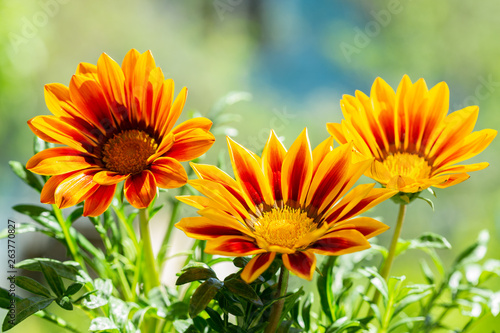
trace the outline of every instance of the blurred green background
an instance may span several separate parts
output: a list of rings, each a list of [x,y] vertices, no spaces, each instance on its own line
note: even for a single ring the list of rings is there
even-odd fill
[[[32,155],[32,134],[25,122],[36,115],[49,114],[44,102],[43,85],[52,82],[68,83],[79,62],[96,63],[101,52],[106,52],[120,64],[128,49],[135,48],[141,52],[150,49],[166,75],[174,79],[178,92],[183,85],[190,89],[186,110],[197,110],[204,115],[222,95],[234,90],[251,92],[253,99],[233,105],[229,111],[239,114],[241,121],[234,125],[239,132],[235,139],[253,150],[261,149],[272,127],[284,138],[288,148],[304,126],[308,127],[312,144],[316,145],[327,137],[325,122],[339,122],[342,118],[339,103],[342,94],[353,94],[356,88],[368,94],[375,77],[380,76],[395,88],[405,73],[414,81],[423,76],[429,87],[446,80],[451,90],[450,112],[468,105],[480,105],[480,113],[476,129],[499,128],[500,80],[499,1],[435,0],[346,1],[248,0],[175,1],[157,0],[134,1],[60,0],[0,0],[0,189],[0,206],[4,228],[9,217],[21,223],[25,218],[15,214],[10,207],[20,203],[39,203],[39,197],[13,176],[8,165],[9,160],[27,161]],[[500,258],[500,167],[500,142],[497,138],[487,150],[471,161],[490,161],[490,168],[473,174],[469,181],[445,190],[437,190],[436,211],[420,200],[410,206],[402,237],[411,239],[428,230],[448,237],[454,250],[440,252],[448,262],[461,250],[472,244],[480,230],[487,229],[492,234],[488,258]],[[410,252],[406,260],[396,261],[393,274],[406,274],[410,281],[419,282],[422,278],[415,263],[423,254]],[[46,254],[44,238],[36,238],[37,242],[18,236],[18,262],[34,253]],[[12,332],[59,332],[34,317]],[[387,201],[369,214],[383,217],[386,224],[393,225],[397,206]],[[474,332],[490,332],[500,325],[500,319],[491,318],[475,328]],[[214,160],[218,149],[225,149],[225,140],[220,136],[209,157]],[[391,232],[379,238],[382,244],[388,243]],[[2,268],[0,284],[5,286],[6,280]],[[1,259],[0,268],[7,260]]]

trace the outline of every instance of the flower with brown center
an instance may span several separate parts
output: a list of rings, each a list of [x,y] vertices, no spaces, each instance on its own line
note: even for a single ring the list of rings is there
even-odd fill
[[[428,91],[425,81],[421,78],[414,85],[405,74],[396,92],[382,78],[376,78],[369,97],[358,90],[354,96],[344,95],[341,101],[341,106],[345,119],[340,123],[327,123],[328,132],[340,143],[353,142],[355,150],[368,157],[374,157],[374,162],[365,174],[387,187],[405,193],[417,193],[432,186],[439,188],[445,188],[459,183],[469,178],[468,172],[484,169],[489,165],[485,162],[466,165],[456,165],[461,162],[478,154],[488,146],[496,135],[497,131],[489,129],[472,132],[478,116],[478,106],[470,106],[447,115],[449,104],[449,88],[443,81]]]
[[[118,183],[124,181],[125,198],[136,208],[146,208],[156,195],[157,188],[177,188],[187,183],[187,175],[180,162],[191,160],[205,153],[215,141],[209,130],[212,124],[210,120],[202,117],[188,120],[174,127],[182,111],[188,91],[184,87],[174,100],[174,82],[170,79],[166,80],[160,68],[156,66],[150,51],[141,54],[133,49],[126,56],[121,67],[106,54],[102,54],[96,65],[81,62],[68,87],[57,83],[45,85],[45,99],[52,116],[38,116],[27,122],[33,131],[40,139],[63,146],[42,150],[28,161],[27,168],[37,174],[52,176],[42,190],[41,199],[43,203],[55,204],[61,208],[69,207],[84,201],[84,215],[96,216],[101,214],[109,207]]]
[[[374,184],[360,185],[348,192],[373,161],[359,156],[354,163],[351,143],[333,150],[331,137],[312,150],[305,129],[293,144],[288,152],[272,131],[266,144],[262,158],[228,138],[228,145],[236,180],[214,166],[191,164],[199,178],[188,182],[205,196],[180,196],[179,200],[199,209],[200,217],[185,217],[175,225],[189,236],[198,239],[207,240],[205,252],[215,254],[233,256],[257,255],[246,265],[240,277],[250,283],[267,269],[279,253],[286,268],[300,277],[311,280],[316,266],[315,254],[338,255],[359,251],[369,247],[368,239],[388,229],[387,225],[370,218],[356,216],[398,192],[387,189],[373,188]]]

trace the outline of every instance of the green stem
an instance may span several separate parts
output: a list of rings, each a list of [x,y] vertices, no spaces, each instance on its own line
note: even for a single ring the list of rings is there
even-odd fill
[[[75,240],[71,236],[69,228],[67,222],[64,218],[61,210],[57,205],[53,204],[53,210],[57,220],[60,225],[70,253],[74,260],[79,263],[82,269],[87,272],[86,266],[84,261],[76,245]]]
[[[44,310],[35,313],[35,315],[52,323],[71,332],[77,333],[81,333],[81,331],[67,323],[66,321],[59,317]]]
[[[400,204],[398,218],[396,224],[395,230],[391,241],[387,257],[383,264],[380,275],[387,281],[389,276],[390,272],[395,256],[398,242],[401,232],[403,224],[406,211],[406,204]],[[377,289],[374,295],[373,299],[373,303],[377,304],[380,294]]]
[[[388,279],[392,265],[394,260],[398,242],[401,232],[404,220],[406,209],[406,204],[400,204],[399,212],[395,230],[391,242],[389,249],[388,255],[385,261],[381,271],[381,276],[386,280]]]
[[[146,294],[152,289],[161,285],[159,277],[157,264],[154,255],[152,247],[151,238],[149,228],[149,220],[147,208],[139,209],[139,218],[141,239],[143,247],[143,252],[145,263],[146,268],[143,273],[145,282],[145,292]]]
[[[289,272],[284,265],[282,265],[279,278],[278,285],[278,290],[277,288],[278,293],[277,298],[281,298],[274,303],[272,307],[268,325],[265,330],[265,333],[275,333],[279,325],[280,321],[281,314],[284,306],[285,299],[279,297],[283,297],[286,294],[288,283]]]
[[[113,209],[115,213],[118,218],[118,220],[122,225],[125,229],[129,238],[131,239],[137,251],[139,245],[136,236],[135,232],[129,223],[128,223],[126,218],[122,210],[118,208],[114,205],[112,205]]]
[[[175,198],[173,205],[170,219],[165,236],[164,236],[160,250],[157,257],[157,260],[161,270],[163,270],[165,258],[167,254],[169,244],[171,235],[173,231],[174,226],[177,221],[180,211],[180,206],[181,202]],[[185,191],[186,185],[180,188],[178,195],[183,195]]]

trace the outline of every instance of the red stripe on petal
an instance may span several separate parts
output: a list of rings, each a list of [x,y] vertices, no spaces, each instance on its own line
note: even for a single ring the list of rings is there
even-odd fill
[[[137,208],[147,208],[154,198],[156,194],[156,184],[154,176],[152,172],[147,169],[139,174],[132,176],[125,181],[124,191],[126,199],[130,202],[131,205]]]
[[[261,253],[266,252],[265,250],[258,247],[251,238],[244,236],[223,236],[215,239],[208,240],[205,250],[206,253],[215,254],[234,256],[243,256]]]
[[[243,280],[247,283],[251,283],[268,268],[273,261],[276,255],[276,252],[268,252],[266,253],[260,254],[251,259],[249,263],[245,267],[240,275]]]
[[[296,252],[291,254],[282,254],[283,263],[286,267],[288,269],[295,274],[300,277],[308,280],[312,280],[313,275],[316,265],[316,259],[315,254],[307,251],[300,252]]]
[[[317,253],[328,255],[340,255],[360,251],[369,248],[370,245],[364,236],[359,231],[351,229],[346,230],[334,231],[323,236],[310,246],[309,249]]]
[[[172,158],[167,157],[163,157],[155,160],[150,168],[155,178],[158,187],[165,188],[177,188],[186,184],[188,178],[185,170],[183,166],[176,160]]]
[[[116,185],[112,185],[108,186],[101,186],[90,196],[85,200],[84,206],[84,210],[83,215],[86,216],[98,216],[104,213],[108,208],[113,200],[116,188]]]

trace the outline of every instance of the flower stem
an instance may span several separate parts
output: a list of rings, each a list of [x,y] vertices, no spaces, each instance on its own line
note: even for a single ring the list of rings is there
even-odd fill
[[[79,252],[79,250],[76,245],[75,240],[72,236],[70,232],[70,227],[67,222],[64,218],[61,210],[57,205],[53,204],[53,210],[56,218],[58,222],[61,227],[69,251],[74,260],[80,264],[81,268],[85,271],[87,271],[85,263],[82,257]]]
[[[403,224],[406,211],[406,204],[400,204],[399,212],[395,230],[393,235],[389,249],[388,255],[383,265],[381,272],[381,276],[386,280],[387,280],[394,260],[398,242],[401,232]]]
[[[152,247],[151,238],[149,228],[149,220],[147,208],[139,209],[139,218],[141,239],[143,247],[143,252],[145,263],[146,268],[143,273],[144,274],[145,290],[146,294],[152,289],[161,285],[159,277],[157,264],[154,255]]]
[[[406,211],[406,204],[400,204],[398,217],[395,230],[392,238],[387,257],[383,264],[380,274],[383,279],[387,281],[391,270],[392,264],[394,260],[398,242],[400,236],[405,215]],[[377,304],[380,296],[380,292],[376,289],[373,299],[373,303]],[[372,313],[372,309],[370,309],[368,313]]]
[[[281,314],[284,306],[285,299],[279,297],[283,297],[286,294],[288,283],[289,272],[283,264],[281,268],[278,284],[277,294],[277,298],[281,298],[274,303],[272,307],[268,325],[265,330],[265,333],[275,333],[279,325],[280,321]]]

